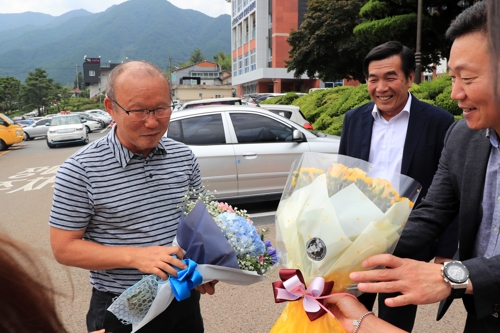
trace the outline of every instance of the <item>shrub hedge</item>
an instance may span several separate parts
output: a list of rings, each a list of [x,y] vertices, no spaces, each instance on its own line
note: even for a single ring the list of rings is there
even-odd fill
[[[370,95],[367,90],[366,84],[362,84],[355,87],[347,86],[341,86],[334,88],[314,91],[306,95],[300,96],[294,93],[287,93],[286,95],[263,101],[261,104],[288,104],[299,106],[307,120],[312,124],[314,129],[328,134],[341,135],[343,119],[346,112],[352,109],[371,101]],[[425,81],[418,85],[414,83],[409,91],[420,100],[435,105],[444,109],[455,115],[455,118],[460,118],[462,111],[458,107],[458,103],[450,98],[451,90],[451,79],[446,73],[431,81]]]

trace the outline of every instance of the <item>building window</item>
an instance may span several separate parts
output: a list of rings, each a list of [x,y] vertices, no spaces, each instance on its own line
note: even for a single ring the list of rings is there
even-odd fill
[[[237,76],[237,58],[233,58],[233,62],[232,66],[233,72],[233,76]]]
[[[257,84],[253,83],[255,84],[252,84],[244,85],[243,90],[244,88],[244,95],[246,96],[248,95],[257,93]]]
[[[91,76],[96,76],[95,71],[93,70],[89,70],[88,75]]]
[[[251,71],[256,70],[256,50],[254,49],[250,51],[250,69]]]
[[[243,61],[242,56],[239,56],[238,59],[238,75],[241,75],[243,70]]]
[[[239,27],[239,39],[240,41],[238,45],[239,46],[243,45],[243,24],[240,24]]]
[[[246,44],[249,40],[249,22],[247,19],[245,22],[245,42]]]
[[[237,6],[236,1],[232,1],[232,9],[233,17],[236,16],[237,11],[236,10]]]
[[[248,52],[244,54],[244,72],[247,73],[249,72],[249,56]]]
[[[252,28],[252,35],[251,37],[252,39],[256,37],[256,26],[255,15],[253,15],[251,16]]]
[[[235,29],[237,28],[233,29],[232,37],[233,41],[233,50],[237,49],[238,45],[237,47],[237,29]]]
[[[238,4],[238,7],[237,11],[238,13],[241,12],[242,8],[242,1],[244,0],[237,0]]]

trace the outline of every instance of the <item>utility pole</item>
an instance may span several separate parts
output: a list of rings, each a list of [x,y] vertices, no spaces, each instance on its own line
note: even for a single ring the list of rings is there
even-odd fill
[[[421,80],[422,69],[421,58],[421,34],[422,26],[421,28],[422,22],[422,0],[418,0],[417,26],[417,33],[416,50],[415,54],[416,68],[414,80],[415,83],[420,84]]]
[[[79,89],[78,72],[78,67],[80,66],[76,65],[76,89]]]
[[[168,58],[169,62],[169,79],[171,85],[172,83],[172,58],[170,57]]]

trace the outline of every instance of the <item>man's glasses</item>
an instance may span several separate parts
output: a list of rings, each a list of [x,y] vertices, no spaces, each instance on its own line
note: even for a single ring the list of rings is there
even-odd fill
[[[147,119],[150,113],[153,113],[157,119],[166,118],[171,117],[171,107],[167,106],[159,107],[155,109],[128,110],[124,108],[114,100],[112,98],[111,101],[118,106],[125,112],[126,112],[129,117],[130,121],[143,121]]]

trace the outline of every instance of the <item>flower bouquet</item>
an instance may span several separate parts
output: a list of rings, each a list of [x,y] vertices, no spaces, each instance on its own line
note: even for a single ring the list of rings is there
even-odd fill
[[[287,270],[280,271],[281,282],[273,283],[276,302],[290,301],[272,329],[271,333],[292,332],[344,332],[342,327],[333,316],[326,315],[322,299],[332,293],[347,292],[358,295],[357,287],[349,278],[350,272],[363,270],[361,263],[370,256],[385,253],[392,253],[420,190],[420,184],[407,176],[399,175],[390,175],[391,182],[370,176],[380,171],[368,162],[340,155],[313,153],[304,153],[300,160],[295,161],[290,174],[276,214],[277,249],[280,261]]]
[[[185,197],[183,208],[184,212],[181,217],[173,244],[182,247],[184,254],[184,261],[189,268],[178,272],[177,278],[171,275],[167,281],[158,280],[158,276],[152,275],[146,276],[123,293],[115,300],[108,309],[126,324],[132,323],[134,333],[164,311],[170,304],[175,296],[178,302],[191,296],[190,290],[202,284],[215,280],[237,285],[250,285],[264,280],[263,274],[276,264],[277,260],[276,252],[269,241],[264,241],[264,230],[259,234],[244,210],[234,209],[227,204],[214,201],[212,196],[206,195],[203,190],[198,196],[198,200],[194,201],[189,200],[195,192],[188,193]]]

